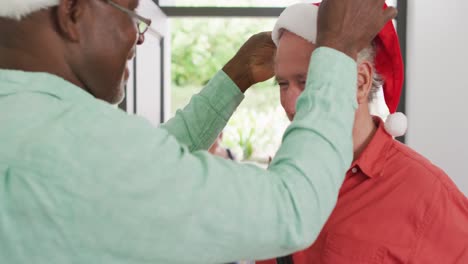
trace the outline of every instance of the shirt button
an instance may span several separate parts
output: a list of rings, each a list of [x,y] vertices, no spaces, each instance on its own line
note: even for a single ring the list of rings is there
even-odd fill
[[[351,170],[351,171],[353,174],[357,173],[358,169],[355,167],[354,166]]]

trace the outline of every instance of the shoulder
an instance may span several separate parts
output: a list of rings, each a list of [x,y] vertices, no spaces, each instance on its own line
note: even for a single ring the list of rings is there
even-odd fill
[[[143,158],[147,159],[152,155],[157,155],[159,150],[163,151],[168,142],[173,141],[165,130],[156,127],[144,118],[128,114],[113,106],[98,100],[93,100],[82,104],[73,104],[61,109],[60,113],[50,117],[47,123],[43,125],[39,134],[34,137],[34,144],[28,145],[28,152],[36,154],[31,156],[42,164],[46,164],[48,168],[55,167],[58,162],[64,167],[80,164],[80,169],[102,167],[106,165],[117,167]],[[47,155],[35,155],[40,152]]]
[[[394,166],[387,166],[393,168],[394,172],[403,172],[404,176],[412,179],[417,183],[429,189],[436,189],[441,188],[448,192],[456,193],[460,193],[460,192],[455,184],[443,169],[434,164],[428,159],[408,146],[394,140],[392,143],[387,156],[387,163],[393,163]]]

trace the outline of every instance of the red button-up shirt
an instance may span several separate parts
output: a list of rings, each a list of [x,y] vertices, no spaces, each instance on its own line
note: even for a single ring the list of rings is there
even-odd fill
[[[353,164],[347,174],[339,195],[337,204],[329,219],[314,244],[306,250],[293,254],[292,258],[295,264],[325,264],[398,263],[441,264],[455,263],[468,264],[468,200],[458,189],[445,173],[415,151],[393,139],[385,130],[381,120],[377,119],[378,129],[373,138],[361,155]],[[275,260],[256,262],[260,264],[275,264]]]

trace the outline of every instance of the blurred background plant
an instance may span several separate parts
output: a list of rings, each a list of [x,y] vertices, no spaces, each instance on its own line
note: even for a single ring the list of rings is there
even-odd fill
[[[178,18],[171,20],[172,41],[171,45],[172,53],[172,113],[186,105],[192,95],[198,92],[214,75],[237,51],[240,47],[251,35],[263,31],[271,30],[275,19],[217,18]],[[279,104],[279,89],[272,79],[253,87],[246,92],[246,98],[229,122],[225,129],[222,144],[231,149],[237,158],[242,161],[249,161],[264,164],[268,162],[269,157],[274,156],[280,144],[282,135],[289,122]]]

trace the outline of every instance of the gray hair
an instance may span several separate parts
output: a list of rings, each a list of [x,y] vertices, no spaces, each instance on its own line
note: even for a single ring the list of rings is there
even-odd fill
[[[375,67],[375,63],[374,63],[377,50],[376,46],[373,42],[370,46],[362,50],[358,53],[357,61],[358,65],[364,61],[369,61],[373,70],[372,83],[371,90],[368,98],[369,102],[372,102],[376,97],[379,90],[382,86],[384,83],[384,81],[382,77],[377,71]]]

